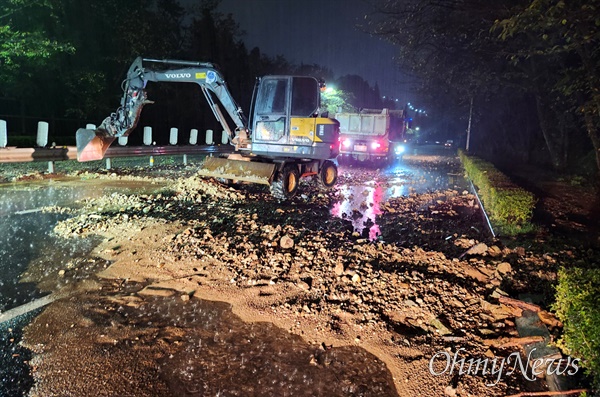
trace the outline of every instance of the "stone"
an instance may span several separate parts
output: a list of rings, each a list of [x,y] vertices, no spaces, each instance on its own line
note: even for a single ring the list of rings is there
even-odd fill
[[[352,277],[352,283],[359,283],[361,282],[361,278],[359,274],[354,274]]]
[[[488,252],[488,246],[484,243],[478,243],[469,249],[465,254],[468,255],[482,255]]]
[[[514,251],[518,256],[522,257],[526,255],[526,252],[524,248],[522,247],[518,247],[514,249]]]
[[[502,262],[497,266],[497,270],[500,274],[505,275],[512,272],[512,266],[507,262]]]
[[[289,237],[290,236],[285,235],[281,237],[279,244],[282,247],[280,248],[287,249],[292,248],[294,245],[294,240]]]
[[[498,246],[494,245],[490,247],[489,247],[487,252],[489,256],[495,257],[500,256],[502,253],[502,251]]]
[[[338,262],[335,267],[334,271],[337,276],[341,276],[344,272],[344,267],[343,263],[339,262]]]

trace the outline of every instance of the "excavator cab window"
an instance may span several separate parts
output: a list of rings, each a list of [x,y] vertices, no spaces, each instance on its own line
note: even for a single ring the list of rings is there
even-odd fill
[[[319,104],[319,85],[316,79],[308,77],[294,77],[292,88],[292,97],[291,116],[307,117],[312,117],[317,112]]]
[[[269,79],[264,80],[257,99],[256,109],[256,113],[260,115],[281,114],[286,114],[287,96],[287,87],[288,79]]]

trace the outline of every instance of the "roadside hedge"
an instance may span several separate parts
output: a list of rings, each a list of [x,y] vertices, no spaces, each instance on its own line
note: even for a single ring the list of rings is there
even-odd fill
[[[503,234],[510,235],[532,231],[531,217],[537,200],[533,194],[517,186],[504,174],[499,171],[490,163],[474,156],[469,156],[459,149],[459,155],[466,173],[478,190],[479,194],[492,223]]]
[[[558,284],[556,288],[556,301],[552,307],[563,324],[563,335],[557,344],[565,353],[581,359],[583,367],[591,378],[596,388],[600,388],[600,269],[575,267],[567,269],[562,267],[558,273]]]

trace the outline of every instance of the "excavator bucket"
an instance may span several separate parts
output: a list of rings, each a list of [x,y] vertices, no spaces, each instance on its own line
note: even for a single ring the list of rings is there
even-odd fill
[[[207,157],[203,165],[203,168],[199,170],[198,174],[204,176],[256,183],[270,185],[274,176],[276,165],[272,163],[266,163],[211,157]]]
[[[105,153],[112,143],[117,138],[111,137],[106,137],[96,134],[96,131],[87,129],[80,128],[76,133],[77,159],[81,162],[97,160],[103,159]]]

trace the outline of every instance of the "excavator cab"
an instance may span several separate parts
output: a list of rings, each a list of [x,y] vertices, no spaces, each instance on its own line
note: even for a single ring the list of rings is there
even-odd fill
[[[304,158],[325,160],[336,157],[338,148],[337,144],[339,124],[336,120],[322,117],[317,117],[320,103],[320,94],[319,83],[316,78],[300,76],[266,76],[259,80],[251,119],[252,131],[252,153],[256,155],[275,157]]]

